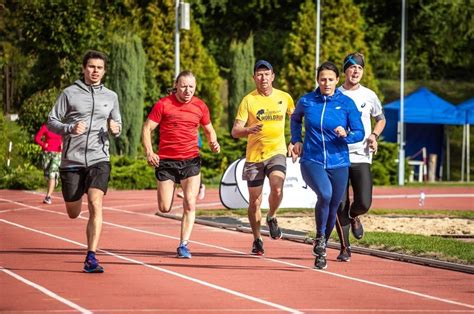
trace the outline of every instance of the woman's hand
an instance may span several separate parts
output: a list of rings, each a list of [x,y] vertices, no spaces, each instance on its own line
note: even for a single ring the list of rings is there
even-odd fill
[[[303,144],[300,142],[296,142],[293,146],[291,150],[291,155],[293,163],[295,163],[298,157],[301,155],[302,151]]]
[[[347,133],[345,129],[341,126],[338,126],[338,127],[334,129],[334,131],[338,136],[339,137],[343,137],[343,138],[347,137]]]

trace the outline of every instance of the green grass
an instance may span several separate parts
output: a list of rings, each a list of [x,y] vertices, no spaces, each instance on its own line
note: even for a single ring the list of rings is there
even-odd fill
[[[353,245],[357,246],[422,257],[462,264],[474,265],[474,242],[463,242],[463,240],[438,237],[388,232],[365,232],[363,240],[357,240],[351,236]],[[409,210],[401,209],[397,210],[375,209],[371,209],[369,214],[384,216],[436,217],[446,217],[453,218],[474,219],[474,211],[425,210]],[[228,210],[197,211],[197,216],[242,217],[247,217],[247,209]],[[313,216],[314,209],[300,208],[295,209],[280,209],[277,215],[284,216]],[[334,241],[338,241],[335,231],[332,236]],[[309,232],[308,237],[314,238],[314,232]],[[266,210],[262,210],[262,215],[266,215]]]
[[[362,240],[353,241],[353,245],[406,254],[414,256],[424,257],[456,263],[474,265],[474,243],[470,242],[464,242],[459,240],[432,236],[414,235],[398,233],[384,232],[366,232]]]

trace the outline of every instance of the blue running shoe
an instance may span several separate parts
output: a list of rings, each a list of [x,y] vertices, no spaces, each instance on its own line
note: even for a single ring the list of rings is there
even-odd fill
[[[190,252],[188,246],[187,248],[187,244],[181,244],[177,249],[177,257],[180,258],[185,258],[190,259],[192,256]]]
[[[99,265],[99,261],[94,257],[96,256],[88,256],[85,261],[84,263],[84,267],[83,271],[87,273],[102,273],[104,272],[104,268],[103,267]]]

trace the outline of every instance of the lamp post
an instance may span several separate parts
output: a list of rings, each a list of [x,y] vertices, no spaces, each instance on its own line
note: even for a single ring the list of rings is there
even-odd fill
[[[315,61],[315,90],[318,86],[317,79],[317,69],[319,66],[320,46],[320,0],[317,0],[316,3],[316,42]]]
[[[175,17],[176,15],[175,22],[175,78],[177,77],[180,71],[180,29],[190,30],[190,3],[180,2],[177,0],[175,2]]]
[[[405,173],[405,141],[404,118],[404,66],[405,44],[405,0],[402,0],[401,17],[401,49],[400,72],[400,108],[399,115],[400,113],[399,130],[399,154],[398,161],[399,159],[398,172],[398,184],[402,186],[404,185]]]

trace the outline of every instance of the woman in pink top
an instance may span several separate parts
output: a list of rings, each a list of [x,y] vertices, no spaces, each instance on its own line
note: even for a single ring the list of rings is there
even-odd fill
[[[47,193],[43,203],[48,204],[52,203],[51,199],[51,195],[58,183],[59,173],[59,167],[61,158],[62,140],[62,136],[52,132],[47,129],[46,124],[43,124],[40,129],[37,133],[35,137],[35,142],[40,145],[43,151],[42,161],[43,163],[44,176],[48,182],[47,189]]]

